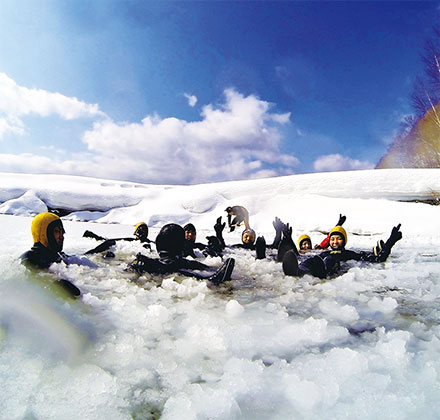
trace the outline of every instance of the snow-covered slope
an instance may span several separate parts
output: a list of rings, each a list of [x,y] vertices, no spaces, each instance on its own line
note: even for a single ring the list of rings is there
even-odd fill
[[[73,212],[66,218],[79,221],[94,221],[106,223],[134,224],[144,220],[149,226],[158,227],[168,222],[185,223],[190,221],[203,229],[210,229],[218,216],[223,215],[226,206],[238,204],[246,206],[251,214],[251,226],[259,232],[270,232],[274,215],[283,218],[299,229],[310,231],[328,229],[340,212],[349,214],[349,222],[356,233],[384,231],[384,212],[395,215],[397,220],[415,230],[420,228],[419,223],[410,219],[418,212],[428,212],[428,220],[433,209],[426,206],[412,204],[397,212],[396,201],[428,200],[440,195],[440,169],[390,169],[297,175],[275,178],[186,186],[171,186],[149,185],[90,178],[54,175],[37,175],[0,173],[0,214],[33,215],[48,208],[65,209]],[[431,220],[436,224],[430,227],[430,231],[438,227],[437,220]]]

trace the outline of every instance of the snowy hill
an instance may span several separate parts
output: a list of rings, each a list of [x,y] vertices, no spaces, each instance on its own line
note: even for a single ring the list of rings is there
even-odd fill
[[[435,194],[440,197],[440,169],[390,169],[297,175],[275,178],[186,186],[169,186],[151,185],[72,176],[16,174],[0,173],[0,214],[34,215],[49,208],[67,210],[72,212],[66,219],[81,221],[94,221],[106,223],[135,224],[142,220],[152,227],[159,227],[167,222],[186,223],[190,221],[202,229],[210,229],[217,216],[224,215],[226,206],[238,204],[243,205],[250,211],[252,227],[261,232],[271,232],[273,216],[278,216],[287,220],[295,227],[305,230],[327,230],[339,213],[349,213],[349,222],[356,233],[382,231],[384,217],[378,211],[399,214],[399,220],[408,227],[413,226],[410,211],[396,212],[396,201],[431,200]],[[403,209],[423,209],[429,213],[435,211],[426,206],[411,204]],[[334,199],[342,199],[336,207]],[[359,219],[359,225],[352,223]]]

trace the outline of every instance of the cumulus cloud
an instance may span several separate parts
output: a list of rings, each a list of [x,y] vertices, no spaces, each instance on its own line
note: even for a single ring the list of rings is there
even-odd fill
[[[315,160],[314,165],[314,169],[319,172],[332,171],[358,170],[365,169],[373,169],[375,165],[370,162],[366,161],[362,161],[337,154],[331,154],[329,155],[321,156]]]
[[[139,123],[121,124],[108,120],[95,123],[93,130],[86,132],[83,139],[90,151],[97,153],[97,159],[101,165],[108,166],[109,177],[116,171],[125,172],[128,169],[116,163],[124,161],[132,173],[134,168],[138,167],[143,180],[149,182],[190,183],[249,178],[254,177],[258,173],[277,173],[276,169],[267,166],[291,167],[297,164],[297,158],[280,153],[281,134],[278,127],[289,122],[290,113],[280,114],[270,112],[271,105],[253,95],[244,96],[231,88],[224,91],[225,101],[221,106],[205,105],[201,112],[201,120],[193,122],[172,118],[161,118],[156,115],[147,116]]]
[[[21,117],[32,114],[44,117],[52,115],[57,115],[64,119],[69,120],[85,117],[91,117],[104,116],[105,114],[100,111],[98,105],[85,103],[75,98],[67,97],[59,93],[53,93],[40,89],[31,89],[17,85],[15,81],[9,77],[4,73],[0,73],[0,136],[8,132],[12,132],[18,134],[23,134],[24,130],[24,126]]]
[[[185,93],[184,95],[188,101],[188,103],[190,107],[194,107],[196,105],[197,101],[198,100],[196,96]]]
[[[162,118],[157,115],[146,116],[140,123],[118,123],[109,119],[96,121],[92,130],[86,131],[82,139],[89,149],[88,153],[71,157],[67,162],[59,159],[35,156],[0,155],[0,167],[5,171],[73,174],[160,184],[184,184],[274,176],[278,174],[291,173],[298,161],[294,156],[280,153],[281,138],[280,127],[290,121],[290,112],[282,114],[271,112],[272,105],[253,95],[245,96],[231,88],[224,91],[224,103],[217,106],[207,105],[202,108],[200,121],[190,121],[174,118]],[[21,170],[24,163],[26,169]]]

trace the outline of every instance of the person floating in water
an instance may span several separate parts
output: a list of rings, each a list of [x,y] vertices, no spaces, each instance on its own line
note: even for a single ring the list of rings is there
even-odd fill
[[[143,247],[147,249],[151,249],[150,243],[154,242],[148,238],[149,230],[148,226],[145,222],[141,222],[136,224],[134,232],[134,237],[124,237],[120,238],[108,239],[97,234],[91,231],[87,230],[84,232],[83,237],[91,238],[102,241],[118,241],[136,241],[134,240],[140,241],[143,245]]]
[[[20,256],[21,263],[31,269],[39,268],[40,269],[47,269],[54,263],[58,263],[63,262],[68,265],[71,264],[86,265],[92,267],[96,267],[96,265],[86,257],[80,256],[68,255],[63,252],[64,236],[65,230],[62,222],[58,215],[48,212],[43,212],[34,217],[31,226],[31,231],[34,243],[31,249]],[[69,280],[62,279],[56,281],[54,284],[64,289],[72,296],[80,296],[80,290]],[[111,241],[106,241],[93,249],[86,252],[87,255],[98,253],[106,250],[114,243]]]
[[[275,217],[273,224],[276,233],[272,245],[266,246],[264,237],[262,237],[257,240],[256,249],[257,253],[256,258],[261,259],[265,258],[266,248],[277,250],[276,260],[281,263],[286,251],[293,250],[297,256],[303,255],[313,250],[320,250],[328,248],[329,244],[329,235],[327,234],[326,238],[318,245],[313,248],[310,236],[306,234],[301,235],[298,240],[298,249],[292,239],[292,229],[289,225],[284,223],[277,217]],[[336,226],[342,226],[346,219],[346,216],[340,215]]]
[[[198,261],[187,259],[183,257],[185,242],[185,230],[179,225],[171,223],[162,227],[155,241],[157,250],[159,254],[159,258],[151,258],[139,253],[134,261],[129,266],[130,269],[139,273],[164,274],[178,273],[202,280],[207,280],[216,285],[224,282],[230,279],[235,263],[234,258],[228,258],[220,268],[216,269]]]
[[[199,250],[203,255],[204,257],[211,256],[211,257],[222,256],[222,247],[217,237],[213,236],[207,236],[208,243],[204,244],[196,241],[197,236],[197,232],[195,227],[192,223],[188,223],[183,227],[185,235],[185,239],[183,255],[185,257],[191,256],[192,258],[196,258],[201,255],[196,255],[195,250]]]
[[[336,226],[329,232],[329,243],[330,249],[319,254],[305,259],[299,264],[297,254],[293,249],[285,252],[282,263],[284,274],[291,276],[302,276],[306,274],[321,278],[326,278],[341,274],[343,270],[342,263],[350,260],[374,262],[384,262],[390,254],[392,248],[402,237],[400,230],[400,223],[392,229],[389,239],[385,242],[379,241],[373,252],[368,252],[364,251],[358,252],[346,249],[347,239],[347,234],[345,230],[342,226]]]
[[[238,248],[250,250],[255,250],[261,238],[256,236],[256,232],[249,227],[244,229],[242,233],[241,238],[242,242],[237,244],[229,245],[230,248]],[[216,221],[214,228],[218,241],[224,250],[226,246],[223,236],[223,231],[226,225],[224,221],[223,224],[221,215]]]

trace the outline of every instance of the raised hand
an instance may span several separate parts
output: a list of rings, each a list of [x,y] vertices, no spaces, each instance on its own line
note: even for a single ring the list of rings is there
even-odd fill
[[[400,230],[401,224],[396,225],[398,226],[393,227],[390,237],[387,242],[390,245],[388,246],[393,246],[395,243],[401,239],[402,239],[402,232],[400,232]]]
[[[340,214],[338,222],[336,226],[342,226],[346,220],[346,216],[341,214]]]
[[[284,237],[289,239],[292,240],[291,236],[292,234],[292,226],[291,228],[288,222],[285,226],[284,224],[283,233]]]
[[[273,222],[273,226],[276,232],[281,232],[285,229],[286,225],[277,217],[276,216]]]
[[[222,223],[222,216],[221,216],[217,218],[216,223],[214,226],[214,231],[215,229],[216,234],[221,236],[224,229],[226,225],[226,222]]]

